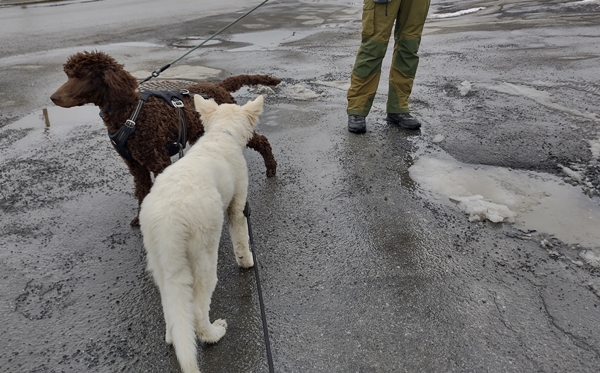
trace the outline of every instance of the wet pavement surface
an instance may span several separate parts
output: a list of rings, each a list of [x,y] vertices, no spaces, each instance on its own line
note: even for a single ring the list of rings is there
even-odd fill
[[[267,100],[257,131],[269,137],[278,163],[278,176],[267,180],[260,155],[246,151],[250,174],[249,203],[276,372],[597,372],[600,365],[600,242],[596,241],[600,183],[600,85],[598,81],[600,2],[433,1],[421,46],[421,61],[411,101],[412,111],[424,122],[421,132],[404,131],[384,122],[387,79],[381,81],[365,136],[346,132],[345,93],[360,38],[360,1],[308,0],[270,2],[151,83],[160,88],[186,81],[219,79],[241,73],[270,74],[284,81],[271,92],[245,88],[236,94],[240,104],[262,92]],[[91,48],[106,51],[142,79],[242,14],[237,11],[153,28],[107,29],[105,36],[81,34],[80,42],[52,42],[40,50],[42,40],[6,42],[0,62],[0,284],[0,368],[8,372],[179,372],[173,349],[164,343],[164,324],[158,291],[145,271],[145,255],[139,230],[128,225],[136,210],[132,178],[110,144],[95,106],[66,109],[53,107],[48,97],[65,80],[62,65],[70,54]],[[238,270],[225,229],[220,248],[218,283],[211,305],[211,319],[225,318],[229,325],[226,336],[216,345],[199,344],[199,361],[202,372],[267,372],[267,365],[254,273]],[[454,165],[477,177],[479,171],[526,173],[540,182],[538,197],[512,224],[469,220],[469,215],[418,175],[429,172],[440,183],[448,182],[433,164]],[[569,236],[545,220],[562,214],[573,224]],[[534,210],[546,198],[577,209],[571,216],[565,207]],[[495,183],[512,192],[508,176]],[[389,70],[389,55],[382,69]]]

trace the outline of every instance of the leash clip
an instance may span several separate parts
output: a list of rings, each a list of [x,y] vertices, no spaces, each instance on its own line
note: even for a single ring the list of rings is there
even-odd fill
[[[135,122],[133,120],[129,119],[127,119],[124,125],[129,128],[134,128],[135,126]]]

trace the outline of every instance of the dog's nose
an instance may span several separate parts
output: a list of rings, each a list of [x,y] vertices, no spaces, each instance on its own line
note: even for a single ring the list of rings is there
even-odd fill
[[[54,94],[50,96],[51,101],[55,104],[58,105],[58,103],[60,100],[58,96]]]

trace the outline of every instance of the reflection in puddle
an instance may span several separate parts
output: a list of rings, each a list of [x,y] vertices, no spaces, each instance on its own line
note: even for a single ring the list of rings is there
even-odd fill
[[[486,219],[504,215],[502,208],[507,208],[516,215],[514,218],[516,226],[553,235],[565,243],[582,245],[588,247],[597,247],[600,243],[600,198],[591,199],[583,194],[580,188],[565,184],[557,177],[547,174],[489,166],[464,164],[457,161],[445,153],[441,153],[434,156],[420,156],[409,170],[410,177],[420,184],[421,188],[455,201],[469,201],[458,206],[470,214],[471,220]],[[507,217],[506,221],[512,220]]]
[[[44,121],[47,128],[50,127],[50,122],[49,118],[48,109],[46,108],[44,108],[42,112],[43,114]]]
[[[101,120],[98,115],[99,109],[95,106],[87,105],[83,106],[70,108],[64,108],[56,106],[45,108],[39,112],[36,112],[24,117],[19,120],[4,127],[8,129],[44,129],[45,132],[52,131],[62,131],[63,129],[70,130],[79,125],[86,124]]]
[[[296,31],[274,30],[269,31],[255,32],[234,35],[231,39],[232,42],[245,43],[253,44],[252,45],[244,47],[232,49],[229,51],[255,51],[265,49],[272,49],[277,47],[284,43],[287,43],[300,40],[316,32],[317,31]]]

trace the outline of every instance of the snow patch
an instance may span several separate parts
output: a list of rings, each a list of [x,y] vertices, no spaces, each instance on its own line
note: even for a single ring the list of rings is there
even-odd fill
[[[590,150],[592,154],[592,158],[597,160],[600,159],[600,137],[596,140],[588,140],[588,142],[590,145]]]
[[[558,165],[563,171],[565,173],[572,179],[579,181],[581,181],[583,178],[581,174],[573,170],[568,167],[558,164]]]
[[[467,81],[463,81],[456,87],[458,88],[461,95],[461,96],[465,96],[470,92],[472,88],[472,84],[471,83]]]
[[[514,222],[517,215],[516,213],[512,211],[506,206],[494,203],[486,200],[480,195],[473,195],[475,196],[461,197],[449,197],[450,201],[457,202],[459,208],[469,214],[469,222],[488,220],[495,223],[506,222]]]
[[[565,6],[574,6],[590,4],[600,4],[600,0],[580,0],[582,1],[571,2],[563,4]]]
[[[461,16],[467,14],[478,12],[478,11],[486,9],[485,7],[477,7],[451,13],[432,14],[428,15],[428,17],[426,18],[433,19],[441,19],[455,17]]]
[[[326,96],[324,93],[317,93],[301,85],[287,85],[282,88],[282,91],[287,95],[295,99],[302,100],[307,100]]]
[[[579,254],[580,257],[588,264],[596,268],[600,268],[600,250],[596,249],[588,249],[586,250],[582,250]]]

